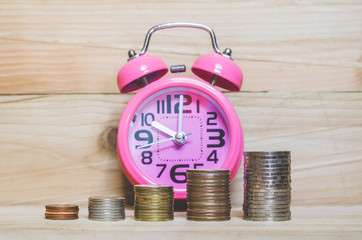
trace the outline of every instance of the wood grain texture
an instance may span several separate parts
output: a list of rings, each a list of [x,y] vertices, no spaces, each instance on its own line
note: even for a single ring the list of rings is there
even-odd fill
[[[236,63],[243,69],[245,76],[244,91],[360,91],[362,87],[362,2],[357,0],[339,1],[274,1],[270,0],[258,1],[147,1],[137,0],[131,1],[119,0],[95,1],[49,1],[32,0],[28,1],[0,1],[0,94],[49,93],[118,93],[115,80],[118,70],[126,61],[128,49],[140,50],[147,30],[152,26],[160,23],[181,21],[198,22],[211,26],[216,33],[220,48],[232,47]],[[152,38],[149,53],[161,57],[168,65],[177,64],[186,64],[189,69],[198,56],[211,52],[210,40],[206,33],[198,30],[166,30],[156,33]]]
[[[132,94],[93,94],[75,95],[18,95],[0,96],[0,190],[1,194],[0,205],[41,204],[66,201],[84,204],[90,195],[106,194],[132,196],[131,186],[123,175],[115,149],[114,130],[117,126],[123,110]],[[362,93],[277,93],[228,93],[227,97],[231,100],[239,116],[245,135],[245,150],[292,150],[292,205],[362,205],[362,191],[361,159],[362,151]],[[240,169],[232,185],[232,206],[240,206],[242,202],[242,170]]]
[[[201,222],[187,221],[184,212],[175,212],[175,221],[163,222],[148,222],[134,221],[132,210],[126,211],[126,219],[118,222],[102,222],[87,220],[87,206],[80,207],[80,219],[70,221],[60,221],[46,220],[43,216],[45,211],[43,206],[15,207],[0,208],[0,238],[9,239],[22,239],[26,238],[37,239],[65,239],[74,238],[82,240],[95,239],[147,239],[151,240],[166,239],[208,239],[212,240],[227,239],[268,239],[287,240],[294,239],[339,240],[343,239],[356,240],[361,238],[362,230],[362,207],[292,207],[292,220],[285,222],[253,222],[245,221],[241,218],[242,214],[240,210],[233,209],[231,221],[221,222]]]

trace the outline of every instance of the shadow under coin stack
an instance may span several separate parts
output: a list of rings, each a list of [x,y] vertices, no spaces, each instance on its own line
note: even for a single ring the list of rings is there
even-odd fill
[[[291,197],[291,188],[290,167],[291,159],[289,150],[284,152],[244,152],[244,201],[243,208],[245,220],[260,221],[286,221],[291,219],[290,205]]]
[[[134,201],[134,212],[135,220],[144,221],[169,221],[174,219],[174,197],[173,186],[163,185],[134,185],[134,192],[135,196]]]
[[[125,198],[121,197],[107,197],[96,196],[92,197],[89,197],[88,202],[89,219],[91,220],[106,221],[114,221],[121,220],[125,219]]]
[[[52,204],[44,206],[46,207],[45,217],[46,219],[57,220],[71,220],[78,219],[79,208],[77,205],[69,204]]]
[[[230,170],[199,170],[191,169],[187,171],[187,219],[197,221],[219,221],[230,220],[231,203],[230,202]]]

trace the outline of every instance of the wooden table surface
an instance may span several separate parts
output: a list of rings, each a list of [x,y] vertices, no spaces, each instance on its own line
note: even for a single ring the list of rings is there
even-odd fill
[[[250,1],[154,1],[132,0],[43,1],[39,0],[17,1],[0,1],[0,225],[0,238],[22,239],[31,236],[35,238],[57,237],[61,239],[73,235],[80,239],[100,239],[122,236],[137,238],[141,237],[178,239],[190,236],[198,239],[232,238],[317,239],[361,239],[362,169],[362,0]],[[129,219],[121,223],[97,223],[88,221],[84,212],[81,218],[73,223],[45,221],[42,217],[44,205],[51,203],[73,203],[85,205],[90,195],[114,195],[132,198],[132,187],[122,172],[115,148],[117,127],[123,110],[135,93],[120,94],[116,82],[117,71],[126,63],[128,49],[140,51],[146,33],[151,26],[167,22],[196,22],[208,25],[215,31],[220,49],[232,48],[235,61],[245,74],[241,93],[224,92],[235,107],[243,128],[246,151],[287,150],[292,151],[292,196],[293,220],[285,223],[256,223],[242,221],[239,209],[243,200],[243,166],[239,170],[231,187],[234,218],[228,223],[189,223],[178,214],[175,221],[168,223],[140,223]],[[189,69],[198,57],[212,52],[209,36],[205,32],[193,29],[174,29],[154,33],[148,53],[159,57],[168,65],[185,64],[188,70],[184,75],[193,76]]]
[[[242,220],[242,210],[233,210],[231,220],[220,222],[198,222],[186,220],[185,212],[176,212],[174,221],[163,222],[144,222],[134,220],[132,210],[126,211],[126,219],[121,221],[109,222],[92,221],[87,218],[87,207],[81,208],[79,220],[48,220],[44,218],[44,207],[19,206],[21,207],[0,208],[0,236],[4,239],[86,239],[147,239],[151,240],[166,239],[208,239],[212,240],[229,239],[276,239],[280,240],[299,239],[326,239],[331,240],[350,239],[361,239],[362,229],[362,207],[292,207],[292,220],[284,222],[255,222]]]

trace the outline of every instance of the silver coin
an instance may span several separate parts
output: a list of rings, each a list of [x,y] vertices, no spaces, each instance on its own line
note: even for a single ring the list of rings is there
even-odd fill
[[[286,179],[292,179],[290,174],[275,174],[271,175],[267,174],[249,173],[245,173],[247,174],[244,174],[244,179],[247,178],[252,179],[265,180],[269,180]]]
[[[255,161],[249,162],[251,161],[245,161],[244,166],[244,167],[259,168],[288,168],[292,165],[288,162],[280,162],[276,163],[266,162],[259,162]]]
[[[243,213],[245,217],[246,215],[249,216],[261,217],[270,216],[286,216],[291,215],[291,212],[290,211],[287,211],[283,212],[245,212]]]
[[[243,210],[246,211],[254,211],[258,212],[263,211],[273,211],[271,210],[280,211],[285,211],[290,210],[290,204],[266,204],[257,204],[247,203],[243,203]]]
[[[275,155],[282,156],[290,156],[291,154],[291,152],[289,151],[248,151],[243,153],[245,154],[243,155],[248,156],[271,156],[269,155],[273,156],[277,156]]]
[[[282,167],[266,166],[252,166],[248,165],[244,168],[245,170],[243,171],[260,172],[277,172],[275,171],[282,172],[289,172],[291,171],[291,167],[289,166]]]
[[[248,201],[252,200],[257,201],[290,201],[291,199],[291,197],[289,196],[266,196],[260,197],[256,196],[244,195],[244,201]]]
[[[278,160],[291,162],[291,157],[289,156],[244,156],[244,161],[262,161],[260,162],[269,161]]]
[[[253,213],[257,214],[258,213],[262,214],[269,213],[271,214],[282,213],[290,212],[290,208],[264,208],[266,209],[260,208],[243,208],[243,212],[246,213],[250,214]]]
[[[285,217],[246,217],[246,218],[244,217],[245,220],[258,221],[287,221],[291,219],[291,216],[287,216]]]
[[[289,162],[284,162],[280,161],[276,162],[277,161],[271,162],[273,161],[268,162],[250,161],[245,161],[244,164],[244,168],[264,168],[262,167],[269,168],[267,167],[272,168],[272,167],[279,168],[286,168],[291,167],[291,163]]]
[[[289,200],[262,200],[248,199],[244,199],[244,204],[251,205],[251,204],[254,205],[285,205],[289,204],[290,206],[291,201]]]
[[[290,177],[290,172],[280,173],[282,172],[276,172],[278,171],[270,173],[268,172],[252,172],[248,170],[244,172],[244,176],[261,177],[268,177],[283,176],[283,177],[285,176]]]
[[[246,217],[249,218],[290,218],[291,216],[291,214],[283,213],[267,214],[258,213],[256,214],[252,214],[244,213],[243,217],[246,218]]]
[[[253,179],[245,178],[244,183],[251,184],[266,185],[270,185],[287,184],[291,184],[291,180],[284,180],[286,179],[280,180],[257,180]]]
[[[293,160],[289,157],[244,157],[244,163],[273,163],[271,162],[278,163],[291,163],[292,161]]]
[[[102,221],[115,221],[124,220],[125,218],[126,217],[112,218],[99,218],[89,217],[89,220]]]

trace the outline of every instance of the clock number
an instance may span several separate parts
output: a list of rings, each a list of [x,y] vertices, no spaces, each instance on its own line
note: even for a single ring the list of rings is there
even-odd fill
[[[220,142],[217,144],[208,144],[207,147],[209,148],[218,147],[216,148],[223,147],[225,144],[225,140],[222,138],[226,135],[225,134],[224,130],[220,129],[207,129],[207,132],[214,132],[218,133],[218,136],[209,136],[209,140],[217,140]]]
[[[182,164],[178,165],[175,165],[171,168],[170,173],[171,180],[176,183],[186,183],[187,179],[187,175],[186,171],[184,172],[175,172],[180,168],[188,168],[191,166],[188,164]],[[166,167],[166,164],[159,164],[155,166],[162,166],[163,168],[160,173],[158,177],[162,174]],[[193,168],[196,169],[199,167],[201,167],[205,164],[199,163],[195,163]],[[182,176],[182,178],[180,179],[176,179],[176,176]]]
[[[141,155],[142,157],[142,158],[141,162],[146,165],[151,164],[152,162],[152,152],[150,151],[143,151]]]
[[[188,95],[183,95],[184,97],[185,100],[186,98],[186,102],[183,103],[184,106],[190,105],[192,102],[192,97]],[[176,103],[174,107],[174,113],[179,113],[179,103]],[[183,113],[191,113],[191,110],[185,110],[184,108]],[[180,98],[180,95],[175,95],[175,98]]]
[[[166,102],[167,108],[167,113],[170,114],[171,112],[171,95],[167,95],[166,98],[167,98]]]
[[[165,112],[165,102],[166,101],[162,100],[163,101],[157,100],[157,114],[161,114],[160,113],[164,114]]]
[[[162,167],[161,171],[160,172],[157,177],[158,178],[160,178],[162,174],[166,168],[167,165],[165,164],[157,164],[156,167]]]
[[[197,113],[201,112],[200,111],[200,100],[198,100],[196,101],[197,105],[196,103],[197,109]]]
[[[211,161],[215,163],[215,165],[218,161],[217,155],[217,151],[215,150],[213,150],[210,154],[207,159],[207,161]]]
[[[189,165],[187,164],[182,164],[178,165],[175,165],[171,168],[170,173],[171,180],[176,183],[186,183],[187,179],[186,176],[186,172],[176,172],[177,169],[182,168],[189,168]],[[176,179],[176,176],[182,176],[182,178],[180,179]]]
[[[212,120],[216,120],[217,116],[217,113],[215,112],[207,112],[208,115],[212,115],[212,117],[209,117],[207,120],[207,125],[217,125],[217,123],[215,122],[211,122]]]
[[[147,145],[148,144],[152,143],[153,141],[153,137],[150,131],[146,130],[137,130],[139,131],[135,132],[135,139],[138,141],[147,141]],[[140,147],[138,146],[143,146],[141,145],[136,145],[135,148]],[[144,135],[145,133],[147,136],[146,138]],[[142,149],[150,147],[149,145],[148,147],[145,147]],[[145,145],[146,145],[146,144],[142,144]],[[142,135],[144,136],[141,136]]]
[[[195,163],[194,165],[194,169],[198,169],[196,168],[201,167],[205,164],[199,163]]]
[[[142,113],[141,116],[141,126],[148,125],[146,126],[151,126],[151,124],[155,119],[154,115],[151,113],[145,113],[147,114]]]

